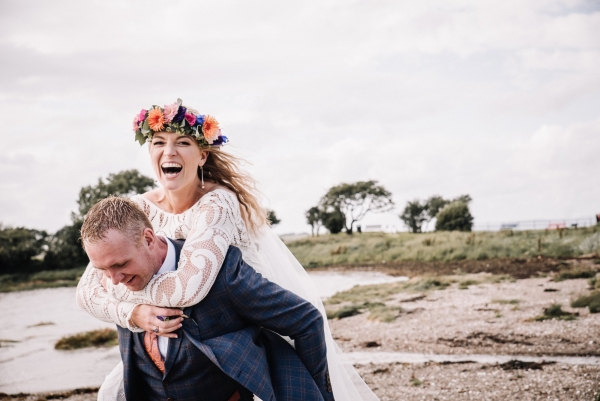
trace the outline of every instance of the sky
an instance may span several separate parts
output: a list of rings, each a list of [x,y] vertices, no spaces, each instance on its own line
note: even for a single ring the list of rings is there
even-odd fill
[[[309,232],[304,215],[333,185],[373,179],[393,194],[394,211],[369,215],[360,223],[402,227],[399,217],[407,201],[437,195],[450,198],[469,193],[476,225],[488,222],[591,217],[600,210],[600,2],[583,0],[511,0],[487,3],[478,0],[372,1],[183,1],[145,1],[0,0],[0,107],[5,115],[0,126],[0,223],[54,231],[69,223],[80,189],[111,173],[133,168],[153,177],[146,146],[138,146],[131,128],[134,115],[142,108],[173,103],[178,98],[201,113],[214,115],[231,141],[226,149],[248,160],[245,167],[257,180],[266,204],[282,221],[276,229],[279,233]]]

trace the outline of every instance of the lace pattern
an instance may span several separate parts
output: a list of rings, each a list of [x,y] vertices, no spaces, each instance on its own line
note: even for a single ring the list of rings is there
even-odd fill
[[[139,194],[132,198],[150,219],[156,234],[175,239],[187,239],[182,249],[177,271],[154,276],[142,291],[131,291],[122,285],[114,285],[108,280],[106,291],[101,284],[102,273],[89,265],[78,286],[77,299],[80,306],[93,316],[103,321],[112,322],[136,332],[141,330],[128,322],[136,304],[148,304],[166,307],[187,307],[200,302],[206,295],[212,286],[225,257],[228,246],[233,245],[241,249],[245,261],[250,264],[257,260],[257,249],[249,237],[244,220],[241,215],[239,203],[235,195],[224,189],[217,189],[205,195],[193,206],[182,214],[174,214],[165,212]]]

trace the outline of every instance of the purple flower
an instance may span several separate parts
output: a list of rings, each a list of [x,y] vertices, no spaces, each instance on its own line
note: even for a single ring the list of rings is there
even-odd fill
[[[196,118],[196,122],[198,126],[202,126],[204,124],[205,116],[206,115],[198,115]]]
[[[185,117],[186,109],[186,107],[180,106],[179,107],[179,108],[174,118],[173,116],[172,122],[177,123],[181,123]]]
[[[216,139],[215,139],[211,145],[214,146],[219,146],[224,144],[228,142],[228,138],[225,136],[221,135]]]

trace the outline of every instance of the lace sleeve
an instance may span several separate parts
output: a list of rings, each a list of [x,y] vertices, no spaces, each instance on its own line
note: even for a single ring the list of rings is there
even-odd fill
[[[235,242],[235,236],[239,234],[236,227],[236,221],[240,213],[239,205],[236,195],[224,190],[216,190],[204,196],[192,216],[193,220],[190,232],[182,249],[177,271],[154,276],[143,290],[132,292],[122,285],[114,285],[110,282],[107,283],[108,292],[121,301],[132,302],[136,304],[149,304],[164,307],[187,307],[198,303],[204,298],[212,286],[221,267],[229,245]]]
[[[127,328],[133,331],[143,331],[135,326],[130,324],[129,320],[136,304],[129,302],[121,301],[110,296],[101,283],[103,273],[94,267],[89,263],[77,286],[76,297],[77,302],[84,310],[97,319],[107,322],[117,324],[122,327]]]

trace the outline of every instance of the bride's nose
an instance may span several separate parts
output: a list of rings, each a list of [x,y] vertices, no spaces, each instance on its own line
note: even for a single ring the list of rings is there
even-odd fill
[[[164,153],[168,156],[171,156],[176,154],[176,143],[174,142],[168,142],[165,147]]]

